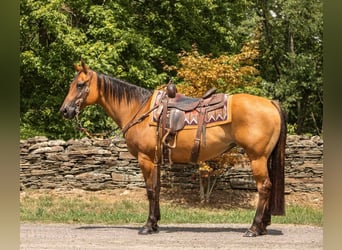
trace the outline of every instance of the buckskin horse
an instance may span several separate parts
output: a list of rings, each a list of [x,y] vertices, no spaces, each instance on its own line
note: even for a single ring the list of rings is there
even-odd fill
[[[238,145],[244,149],[250,160],[252,173],[255,180],[258,193],[258,199],[255,216],[251,226],[245,233],[244,237],[252,237],[267,234],[266,228],[271,222],[271,215],[285,215],[284,194],[284,171],[285,159],[286,125],[285,115],[278,102],[261,97],[247,94],[235,94],[230,96],[230,102],[231,122],[206,127],[205,137],[202,141],[196,160],[202,162],[216,157]],[[145,181],[149,206],[149,211],[147,221],[139,231],[139,234],[148,234],[158,232],[160,216],[159,196],[160,192],[160,162],[156,161],[161,149],[155,144],[158,140],[158,128],[150,124],[151,103],[154,92],[99,72],[92,70],[82,61],[80,65],[75,65],[76,75],[69,87],[69,91],[60,109],[64,117],[68,119],[78,118],[78,115],[84,107],[98,103],[123,131],[129,152],[137,159]],[[194,142],[199,129],[180,129],[177,134],[175,145],[170,155],[173,162],[182,163],[187,163],[194,147]]]

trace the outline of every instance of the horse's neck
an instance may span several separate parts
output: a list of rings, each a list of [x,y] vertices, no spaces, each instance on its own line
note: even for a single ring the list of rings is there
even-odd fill
[[[122,128],[128,124],[132,119],[138,108],[139,108],[140,104],[135,101],[132,101],[128,103],[125,99],[120,102],[113,100],[105,100],[108,98],[105,98],[101,100],[100,99],[99,103],[105,110],[106,112],[114,121],[120,128]]]
[[[109,116],[115,121],[120,128],[122,128],[128,124],[134,117],[144,101],[150,94],[148,90],[138,87],[129,83],[116,78],[101,74],[99,74],[97,78],[98,80],[97,84],[97,88],[99,95],[97,101],[106,111]]]

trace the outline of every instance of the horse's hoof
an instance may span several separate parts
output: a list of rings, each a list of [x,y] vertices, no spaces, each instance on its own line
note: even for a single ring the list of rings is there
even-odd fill
[[[158,233],[159,231],[159,227],[156,223],[156,225],[152,226],[152,229],[154,233]]]
[[[152,234],[153,231],[152,228],[143,227],[139,230],[138,234],[141,235],[147,235]]]
[[[262,231],[258,234],[261,235],[267,235],[267,230],[266,229]]]
[[[151,227],[147,227],[145,226],[140,229],[138,233],[138,234],[142,235],[146,235],[154,233],[158,233],[159,231],[159,227],[157,224]]]
[[[243,236],[244,237],[256,237],[257,235],[258,234],[250,229],[248,229]]]

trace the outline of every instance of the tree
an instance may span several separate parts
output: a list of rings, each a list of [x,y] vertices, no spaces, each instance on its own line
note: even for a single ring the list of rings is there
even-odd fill
[[[215,87],[219,92],[228,93],[249,92],[251,93],[266,94],[261,92],[260,86],[258,86],[262,80],[259,76],[259,72],[255,61],[259,58],[258,39],[253,39],[245,44],[239,53],[231,55],[221,55],[218,57],[213,57],[211,54],[207,55],[202,55],[198,52],[196,44],[190,52],[183,52],[179,54],[179,67],[175,66],[166,66],[165,70],[175,70],[177,73],[177,77],[181,79],[182,83],[178,85],[181,92],[191,96],[201,96],[208,90]]]
[[[259,30],[259,57],[253,66],[261,75],[251,77],[259,83],[244,88],[238,87],[229,91],[235,92],[244,91],[279,99],[285,107],[289,115],[289,122],[297,129],[297,133],[320,133],[322,125],[322,0],[306,1],[291,0],[269,1],[265,0],[251,1],[165,0],[157,1],[135,0],[130,1],[118,0],[99,1],[95,0],[21,0],[20,6],[20,104],[21,136],[28,137],[34,135],[43,134],[52,138],[68,138],[82,136],[74,128],[73,123],[61,119],[58,113],[59,106],[63,100],[74,74],[73,64],[78,63],[81,57],[94,69],[126,80],[135,84],[152,89],[166,82],[167,74],[176,75],[176,71],[170,72],[164,70],[165,65],[177,65],[179,52],[194,54],[191,47],[196,44],[196,50],[203,61],[215,58],[230,61],[232,56],[242,54],[243,46],[255,36],[255,30]],[[84,111],[81,120],[91,132],[111,131],[115,126],[98,107],[90,107]],[[215,83],[221,91],[228,91],[222,79]],[[219,73],[219,69],[211,71]],[[224,63],[219,67],[225,67]]]
[[[69,24],[70,21],[68,13],[61,10],[62,2],[57,0],[48,2],[44,1],[24,0],[20,2],[20,12],[21,16],[20,23],[20,56],[21,60],[20,71],[20,90],[21,100],[20,107],[22,132],[28,133],[28,135],[35,134],[40,134],[42,130],[48,135],[62,133],[71,133],[71,126],[58,126],[60,118],[57,116],[58,106],[61,102],[63,93],[65,93],[66,87],[65,81],[70,78],[72,74],[70,66],[77,55],[77,48],[85,39],[85,35],[78,30],[72,28]]]
[[[166,77],[165,73],[157,71],[154,66],[155,59],[159,57],[161,52],[158,46],[154,46],[148,37],[143,36],[130,28],[130,23],[123,27],[124,21],[120,17],[130,18],[124,15],[121,6],[112,1],[105,5],[93,3],[89,1],[66,1],[58,0],[42,1],[22,0],[20,4],[21,17],[20,21],[21,53],[20,81],[21,99],[21,135],[26,137],[38,134],[44,134],[53,138],[80,137],[79,133],[75,131],[73,123],[61,119],[58,110],[67,92],[68,86],[74,74],[73,64],[83,58],[93,69],[120,77],[137,84],[152,88],[163,81]],[[96,107],[90,107],[84,112],[81,120],[92,133],[102,130],[112,130],[116,126],[106,116],[102,110]]]
[[[287,0],[275,1],[259,0],[257,6],[257,11],[262,20],[262,38],[260,44],[261,56],[260,68],[261,75],[268,83],[267,91],[275,98],[280,100],[288,113],[288,117],[289,123],[295,126],[297,135],[306,132],[317,134],[322,133],[323,91],[322,66],[323,62],[322,51],[323,18],[322,17],[322,0],[309,1]]]
[[[207,53],[211,52],[217,55],[225,51],[233,52],[240,49],[240,42],[245,40],[252,22],[245,22],[247,16],[251,20],[252,13],[249,7],[252,1],[233,3],[222,1],[208,1],[204,0],[196,1],[132,1],[60,0],[22,0],[20,4],[20,55],[21,59],[20,76],[21,101],[20,105],[21,129],[21,136],[26,137],[34,135],[43,134],[52,138],[68,138],[81,136],[74,128],[74,124],[61,119],[58,113],[59,106],[63,100],[70,82],[74,74],[72,64],[79,62],[81,57],[94,69],[126,80],[135,84],[149,88],[153,88],[166,81],[166,72],[162,70],[165,64],[171,65],[177,62],[177,54],[182,50],[188,50],[193,43],[197,43],[199,50]],[[110,122],[102,110],[97,107],[89,107],[83,112],[81,120],[90,132],[99,132],[105,130],[112,130],[115,125]]]

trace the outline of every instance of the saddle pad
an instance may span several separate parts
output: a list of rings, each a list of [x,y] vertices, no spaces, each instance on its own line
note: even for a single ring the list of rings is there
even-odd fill
[[[207,112],[205,120],[206,127],[216,126],[231,122],[231,96],[226,94],[224,97],[224,106],[215,110]],[[185,113],[184,129],[192,129],[197,128],[198,122],[198,117],[199,113],[196,109]],[[156,90],[153,94],[150,108],[160,105],[162,97],[165,95],[165,91]],[[149,124],[153,126],[157,126],[158,116],[158,109],[156,109],[149,115]]]

